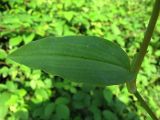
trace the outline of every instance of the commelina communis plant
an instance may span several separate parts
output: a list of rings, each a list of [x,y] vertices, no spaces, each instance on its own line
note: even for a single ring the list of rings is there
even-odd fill
[[[66,79],[77,82],[81,82],[85,84],[91,84],[96,86],[100,86],[115,85],[126,83],[129,92],[133,93],[147,112],[152,118],[154,120],[159,120],[154,113],[149,107],[148,105],[137,90],[136,85],[136,80],[140,67],[142,63],[147,50],[147,48],[150,42],[153,31],[157,21],[160,9],[160,0],[156,0],[150,20],[146,31],[144,37],[144,39],[140,47],[140,50],[135,56],[130,64],[129,58],[125,52],[116,44],[102,38],[97,37],[93,36],[77,36],[55,37],[47,37],[30,43],[20,48],[14,52],[9,55],[8,57],[13,60],[20,63],[36,69],[41,69],[49,73],[54,75],[58,75]]]

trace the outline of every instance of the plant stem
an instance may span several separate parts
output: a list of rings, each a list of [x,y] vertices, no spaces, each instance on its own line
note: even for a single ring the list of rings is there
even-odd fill
[[[156,0],[155,4],[154,5],[151,17],[146,31],[144,37],[143,41],[140,47],[140,50],[136,57],[134,64],[135,65],[132,65],[131,71],[135,73],[135,77],[133,81],[132,79],[132,81],[127,83],[127,87],[129,92],[133,93],[136,92],[137,88],[136,87],[136,81],[137,75],[141,66],[142,62],[147,51],[148,46],[151,39],[154,28],[156,24],[156,20],[157,21],[160,10],[160,0]]]
[[[157,21],[160,10],[160,0],[156,0],[152,13],[152,15],[149,22],[144,38],[142,43],[140,47],[140,51],[139,52],[136,60],[134,65],[132,69],[132,71],[136,73],[136,75],[138,74],[139,70],[145,55],[147,51],[147,48],[151,39],[154,28],[156,24],[156,20]]]
[[[158,120],[158,119],[154,113],[149,107],[148,105],[143,99],[137,90],[136,85],[136,81],[137,75],[140,69],[142,62],[147,51],[148,46],[150,42],[155,25],[156,25],[156,21],[157,21],[160,10],[160,0],[156,0],[155,4],[154,5],[151,17],[146,31],[144,37],[142,44],[141,44],[139,53],[138,53],[134,63],[133,64],[132,69],[131,67],[131,72],[134,72],[135,73],[135,77],[133,81],[127,83],[127,87],[129,92],[133,93],[137,98],[139,102],[140,102],[142,106],[148,113],[152,118],[154,120]]]
[[[152,110],[150,109],[148,105],[142,97],[138,91],[137,90],[134,94],[137,98],[141,105],[148,113],[152,118],[154,120],[158,120],[158,119]]]
[[[148,46],[151,39],[154,28],[156,24],[156,20],[157,21],[160,10],[160,0],[156,0],[155,4],[154,5],[151,17],[146,31],[144,37],[142,44],[141,44],[139,53],[138,53],[133,66],[131,69],[131,71],[135,73],[135,77],[133,81],[132,79],[132,81],[127,83],[127,87],[129,92],[133,93],[136,92],[137,88],[136,87],[136,81],[137,75],[141,66],[142,62],[147,51]]]

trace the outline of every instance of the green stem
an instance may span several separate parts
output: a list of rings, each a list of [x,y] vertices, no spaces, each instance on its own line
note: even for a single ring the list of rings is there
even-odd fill
[[[155,115],[153,111],[150,109],[148,105],[143,99],[137,90],[136,85],[136,81],[137,75],[140,69],[142,62],[147,51],[148,46],[150,42],[154,29],[157,21],[160,10],[160,0],[156,0],[155,4],[154,5],[151,17],[146,31],[144,37],[142,44],[141,44],[139,53],[138,53],[136,58],[131,69],[131,71],[135,73],[135,77],[133,81],[127,83],[127,87],[129,92],[133,93],[137,98],[139,102],[140,102],[143,107],[148,113],[152,118],[154,120],[158,120],[158,119]]]
[[[140,47],[140,51],[139,52],[136,60],[132,70],[134,72],[137,74],[138,74],[139,70],[145,55],[147,51],[148,46],[151,39],[154,28],[156,24],[156,20],[157,21],[160,10],[160,0],[156,0],[152,13],[152,15],[149,22],[144,38],[142,43]]]
[[[142,62],[147,51],[148,46],[151,39],[154,28],[156,24],[156,20],[157,21],[160,10],[160,0],[156,0],[155,4],[154,5],[151,17],[146,31],[144,37],[142,44],[141,44],[139,53],[138,53],[133,66],[131,70],[131,71],[135,73],[135,77],[134,80],[128,83],[127,82],[127,87],[129,92],[133,93],[137,90],[136,85],[136,81],[137,75],[141,66]]]
[[[143,41],[140,47],[140,50],[136,57],[133,67],[132,67],[131,71],[135,73],[135,77],[133,81],[127,83],[127,87],[129,92],[133,93],[136,92],[137,88],[136,87],[136,81],[137,75],[141,66],[142,62],[147,51],[148,46],[152,36],[154,28],[156,24],[156,20],[157,21],[160,9],[160,0],[156,0],[155,5],[154,5],[151,17],[146,31],[145,34]]]
[[[142,97],[138,91],[137,90],[134,94],[137,98],[141,105],[148,113],[152,118],[154,120],[158,120],[158,119],[152,110],[150,109],[148,105]]]
[[[140,47],[140,50],[136,58],[133,66],[132,67],[131,71],[135,73],[135,77],[134,80],[128,83],[127,84],[128,90],[132,93],[133,93],[137,90],[136,87],[136,81],[137,75],[141,66],[142,62],[147,51],[148,46],[151,39],[154,28],[156,24],[156,20],[157,21],[160,10],[160,0],[156,0],[155,4],[154,5],[151,17],[146,31],[144,37],[143,41]]]

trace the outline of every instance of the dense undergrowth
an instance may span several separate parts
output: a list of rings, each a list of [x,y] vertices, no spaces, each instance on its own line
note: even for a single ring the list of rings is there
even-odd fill
[[[135,97],[128,93],[127,89],[123,85],[119,86],[111,86],[104,88],[88,86],[76,83],[70,82],[59,77],[49,75],[42,71],[29,69],[28,67],[18,64],[6,58],[8,54],[15,50],[19,47],[32,41],[47,36],[88,35],[101,36],[118,44],[127,52],[131,59],[138,50],[140,43],[142,40],[152,9],[153,1],[149,0],[133,0],[114,1],[108,0],[38,0],[2,0],[0,4],[0,120],[79,120],[149,120],[151,119],[143,109],[138,104]],[[160,110],[158,109],[160,106],[160,39],[160,21],[159,19],[150,45],[137,81],[137,87],[149,104],[155,113],[160,117]]]

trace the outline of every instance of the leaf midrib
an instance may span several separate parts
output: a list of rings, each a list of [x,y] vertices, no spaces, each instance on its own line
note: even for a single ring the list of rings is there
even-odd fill
[[[114,66],[122,68],[129,71],[128,69],[123,66],[118,65],[120,64],[115,64],[109,61],[106,61],[94,58],[88,58],[83,56],[79,57],[81,56],[71,55],[70,55],[59,53],[53,53],[55,54],[51,53],[47,53],[47,55],[44,53],[45,54],[41,53],[40,57],[44,55],[47,56],[54,56],[52,55],[57,56],[63,56],[61,57],[65,56],[64,57],[66,56],[67,57],[81,59],[93,61],[104,63],[107,64],[105,63],[110,64]],[[32,55],[29,56],[32,56],[33,55],[35,58],[36,56],[37,55],[32,53]],[[16,57],[21,57],[21,55],[18,56],[17,54]],[[27,54],[27,56],[28,56],[28,55]],[[23,56],[22,55],[22,57],[23,57]]]

